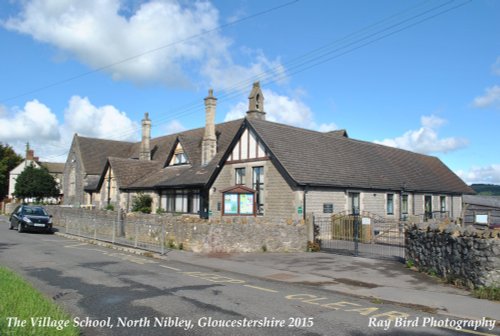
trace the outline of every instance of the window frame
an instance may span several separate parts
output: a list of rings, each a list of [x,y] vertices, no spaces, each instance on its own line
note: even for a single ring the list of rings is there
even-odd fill
[[[386,196],[386,214],[389,215],[394,215],[394,194],[392,193],[387,193]]]
[[[334,204],[332,203],[323,203],[323,213],[333,214],[334,210]]]
[[[239,168],[235,168],[235,185],[245,185],[246,173],[246,167],[237,167]]]

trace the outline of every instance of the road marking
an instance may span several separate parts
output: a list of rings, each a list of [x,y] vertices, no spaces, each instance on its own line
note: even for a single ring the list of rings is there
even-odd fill
[[[100,250],[95,248],[91,248],[79,247],[82,246],[88,246],[88,244],[86,243],[79,243],[81,244],[71,245],[66,245],[63,247],[69,248],[73,248],[81,250],[85,250],[94,251],[103,252]]]
[[[448,327],[436,327],[439,328],[456,331],[472,334],[476,335],[489,336],[497,336],[494,334],[485,333],[481,332],[472,330],[465,329],[461,329],[459,330],[454,328]]]
[[[225,283],[242,284],[246,281],[223,276],[222,276],[218,274],[208,273],[196,271],[194,272],[183,272],[181,273],[189,276],[203,279],[207,281],[219,283]]]
[[[264,291],[277,293],[278,291],[266,288],[256,286],[248,285],[243,285],[243,286],[256,289],[259,290]]]
[[[329,298],[323,297],[319,297],[315,295],[307,294],[292,294],[284,297],[289,300],[295,300],[312,305],[315,305],[333,310],[338,310],[348,312],[356,312],[362,315],[366,316],[370,314],[381,310],[377,307],[364,307],[359,304],[345,301],[331,302]],[[372,315],[372,317],[387,317],[387,319],[393,319],[399,317],[407,317],[411,315],[402,312],[396,311],[391,311],[389,312],[381,313],[376,315]],[[327,302],[317,302],[320,301],[326,301]],[[355,307],[360,307],[358,308],[352,308]]]
[[[172,267],[161,265],[158,266],[169,269],[176,271],[181,271],[180,269]]]

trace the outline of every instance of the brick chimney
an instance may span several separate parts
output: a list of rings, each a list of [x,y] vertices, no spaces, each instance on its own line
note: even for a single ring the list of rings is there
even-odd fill
[[[249,100],[249,108],[247,112],[247,119],[257,119],[264,120],[266,119],[264,109],[264,97],[261,90],[259,81],[253,83],[253,87],[250,94],[248,98]]]
[[[217,152],[217,140],[215,132],[215,121],[216,105],[217,99],[213,95],[213,90],[209,88],[208,96],[204,99],[205,103],[206,122],[204,134],[202,142],[202,165],[207,165],[213,158]]]
[[[140,152],[139,156],[139,160],[143,160],[147,161],[151,160],[150,142],[151,136],[151,121],[150,121],[148,113],[146,112],[144,116],[144,119],[142,119],[142,136]]]
[[[26,160],[33,161],[35,157],[34,156],[34,150],[30,149],[29,148],[26,152]]]

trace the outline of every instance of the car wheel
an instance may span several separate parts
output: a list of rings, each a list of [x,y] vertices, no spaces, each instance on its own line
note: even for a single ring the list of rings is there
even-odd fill
[[[17,229],[19,233],[25,232],[24,231],[22,224],[23,223],[18,223],[18,225]]]

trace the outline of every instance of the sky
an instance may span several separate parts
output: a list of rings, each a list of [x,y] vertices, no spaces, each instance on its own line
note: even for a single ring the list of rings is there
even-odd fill
[[[216,122],[244,117],[253,81],[260,81],[265,100],[264,107],[269,120],[324,132],[344,128],[351,138],[387,145],[438,157],[466,182],[500,184],[500,91],[500,1],[492,0],[378,0],[329,1],[325,0],[223,0],[201,1],[159,0],[111,0],[89,1],[65,0],[0,1],[0,142],[9,144],[20,154],[24,153],[27,141],[42,161],[65,162],[74,135],[140,142],[140,124],[145,112],[150,113],[153,137],[204,126],[204,100],[211,87],[217,100]]]

